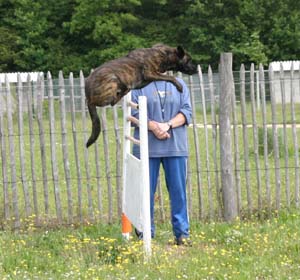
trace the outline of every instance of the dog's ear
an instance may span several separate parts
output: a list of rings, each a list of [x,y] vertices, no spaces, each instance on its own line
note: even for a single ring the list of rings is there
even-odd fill
[[[180,46],[178,46],[177,49],[177,56],[181,59],[184,57],[185,53],[184,49]]]

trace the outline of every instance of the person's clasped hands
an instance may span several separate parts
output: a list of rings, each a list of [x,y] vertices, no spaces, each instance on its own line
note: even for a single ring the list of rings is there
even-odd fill
[[[169,133],[168,132],[170,128],[170,126],[166,123],[162,123],[151,120],[148,125],[149,128],[158,139],[163,140],[167,139],[171,137]]]

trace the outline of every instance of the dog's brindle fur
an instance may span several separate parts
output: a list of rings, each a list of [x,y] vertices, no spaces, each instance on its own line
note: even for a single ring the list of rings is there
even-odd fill
[[[196,66],[192,63],[190,55],[184,51],[182,47],[173,48],[165,45],[160,44],[149,48],[137,49],[130,52],[127,56],[107,62],[97,68],[86,78],[85,85],[85,89],[88,109],[92,120],[92,133],[86,145],[88,147],[96,141],[101,131],[100,120],[96,110],[96,106],[114,105],[125,95],[132,89],[139,89],[156,80],[161,80],[168,81],[174,84],[179,91],[182,92],[182,86],[173,76],[163,75],[165,71],[179,71],[183,73],[191,75],[197,72]]]

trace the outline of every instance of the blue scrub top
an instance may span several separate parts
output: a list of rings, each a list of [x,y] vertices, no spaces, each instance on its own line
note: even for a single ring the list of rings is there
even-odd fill
[[[185,117],[186,121],[185,125],[179,127],[173,128],[169,131],[171,137],[165,140],[158,140],[150,130],[148,133],[149,157],[165,157],[184,156],[188,156],[188,151],[187,130],[186,126],[190,124],[192,116],[192,111],[191,107],[189,90],[182,79],[176,78],[183,85],[183,93],[179,92],[172,83],[163,81],[156,81],[151,83],[142,89],[132,90],[132,101],[138,104],[138,96],[147,96],[147,104],[148,120],[153,120],[159,122],[167,122],[176,116],[180,111]],[[133,154],[138,157],[140,156],[140,150],[138,145],[133,145]],[[134,133],[134,137],[139,140],[139,128],[135,126]],[[133,109],[132,114],[135,118],[139,118],[139,111]]]

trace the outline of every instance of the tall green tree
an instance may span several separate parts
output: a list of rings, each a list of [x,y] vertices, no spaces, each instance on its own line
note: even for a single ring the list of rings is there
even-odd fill
[[[299,61],[300,55],[300,2],[291,0],[260,0],[257,4],[263,6],[264,12],[264,18],[260,21],[261,29],[261,37],[263,42],[267,47],[267,54],[269,61],[276,60],[287,60],[298,59]]]
[[[12,72],[18,69],[17,65],[19,48],[17,43],[19,39],[20,39],[16,30],[12,24],[12,20],[14,13],[14,6],[11,1],[0,0],[0,12],[1,16],[0,25],[0,72],[10,71]]]
[[[241,63],[267,63],[274,60],[299,59],[300,55],[300,1],[288,0],[136,0],[103,0],[99,1],[83,0],[35,0],[0,0],[0,71],[46,71],[50,70],[55,74],[60,70],[78,72],[81,68],[86,73],[108,60],[122,56],[132,49],[140,47],[149,47],[158,42],[168,44],[172,46],[181,45],[188,50],[196,61],[204,66],[210,64],[216,68],[218,64],[220,53],[227,51],[233,52],[235,67],[238,68]]]
[[[266,62],[266,58],[264,46],[260,40],[260,34],[256,27],[249,28],[242,15],[243,4],[243,0],[229,0],[221,1],[217,0],[205,1],[198,1],[193,1],[193,3],[186,12],[186,17],[189,21],[188,28],[188,36],[192,50],[197,54],[198,58],[206,64],[211,64],[217,66],[219,58],[220,52],[234,52],[235,61],[238,65],[242,61]]]
[[[34,2],[27,0],[16,0],[15,5],[14,16],[16,20],[13,24],[14,28],[17,30],[20,37],[20,40],[17,42],[20,49],[20,58],[21,58],[18,62],[18,66],[24,70],[28,70],[31,68],[38,70],[41,66],[46,64],[47,62],[45,58],[46,54],[46,43],[47,21],[47,17],[49,14],[49,10],[44,10],[42,4],[38,1]]]
[[[104,0],[100,1],[82,0],[76,0],[75,10],[70,21],[65,23],[64,26],[69,29],[71,40],[75,43],[73,46],[73,52],[80,54],[82,58],[82,68],[86,71],[90,71],[91,68],[96,67],[108,60],[124,55],[128,50],[143,46],[144,39],[135,34],[136,27],[139,23],[139,19],[134,14],[135,8],[141,5],[140,0]]]
[[[5,5],[0,5],[0,9],[6,9],[6,18],[1,20],[4,24],[1,30],[2,54],[7,54],[10,58],[4,66],[2,71],[45,71],[50,70],[57,71],[63,68],[66,62],[66,57],[68,53],[69,47],[66,39],[68,35],[63,28],[63,21],[71,17],[72,11],[72,4],[73,0],[55,0],[43,1],[15,0],[7,2]],[[13,60],[13,64],[7,64]]]
[[[18,70],[17,63],[19,61],[18,54],[18,48],[16,44],[19,38],[18,35],[9,28],[5,27],[0,27],[0,35],[1,33],[0,40],[0,72],[6,72],[8,71],[13,72]]]
[[[267,63],[274,60],[295,59],[299,59],[300,44],[299,43],[300,38],[299,34],[300,26],[299,20],[300,12],[300,2],[289,0],[255,0],[251,1],[245,0],[198,0],[192,1],[186,12],[186,18],[189,23],[187,27],[188,35],[193,52],[198,56],[200,60],[206,64],[210,63],[217,65],[219,54],[225,51],[233,52],[235,65],[237,68],[242,63]]]

